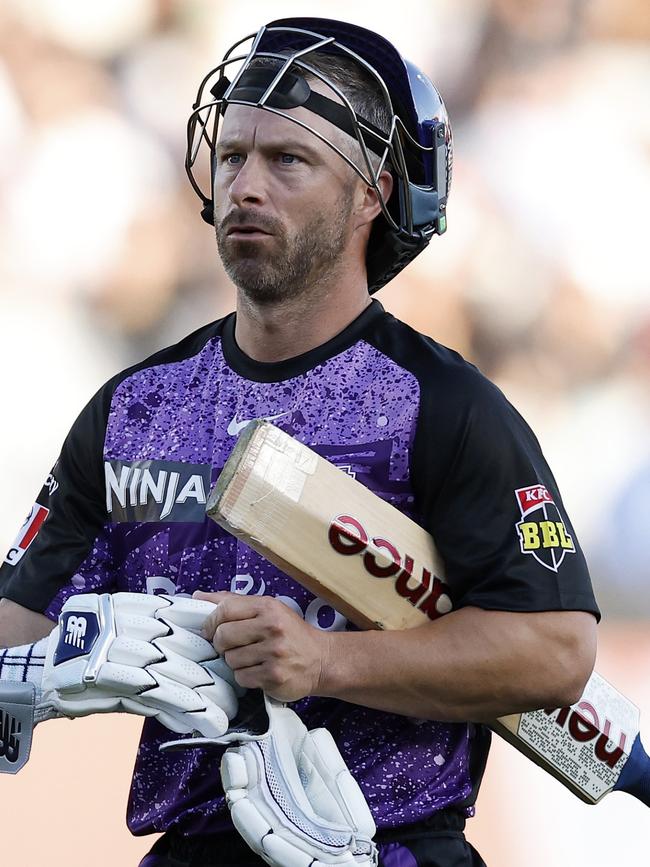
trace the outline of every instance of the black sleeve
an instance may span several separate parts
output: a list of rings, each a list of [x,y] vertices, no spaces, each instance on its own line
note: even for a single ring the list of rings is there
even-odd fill
[[[509,611],[584,610],[599,615],[585,559],[563,505],[557,485],[532,431],[496,386],[467,363],[448,376],[443,383],[423,384],[418,428],[414,445],[412,473],[424,525],[433,537],[443,559],[455,607],[470,606]]]
[[[103,449],[110,388],[104,387],[90,402],[79,415],[65,441],[59,458],[47,479],[0,568],[0,596],[8,598],[30,609],[56,616],[55,612],[46,610],[54,598],[76,576],[76,590],[84,589],[83,578],[78,576],[79,567],[88,559],[95,578],[91,592],[97,592],[100,586],[108,588],[112,581],[107,540],[102,533],[107,520],[103,475]]]
[[[142,369],[190,357],[201,351],[207,341],[219,334],[225,321],[221,319],[198,329],[173,346],[165,348],[114,376],[95,395],[79,415],[65,441],[59,458],[0,568],[0,595],[55,619],[66,598],[74,592],[112,592],[118,588],[118,575],[112,558],[111,543],[113,524],[108,520],[104,464],[104,443],[113,394],[122,381]]]

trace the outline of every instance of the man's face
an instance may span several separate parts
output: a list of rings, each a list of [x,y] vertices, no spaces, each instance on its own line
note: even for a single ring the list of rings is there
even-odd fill
[[[330,148],[311,133],[283,117],[250,106],[230,105],[226,111],[217,147],[215,182],[215,223],[218,248],[227,273],[245,295],[258,304],[270,304],[305,293],[339,262],[351,238],[351,217],[355,191],[360,183],[350,167]],[[337,142],[335,127],[304,109],[292,109],[291,114]]]

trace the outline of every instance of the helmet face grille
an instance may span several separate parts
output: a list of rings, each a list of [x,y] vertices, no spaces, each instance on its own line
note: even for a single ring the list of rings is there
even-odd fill
[[[220,120],[229,105],[246,105],[279,115],[305,129],[337,153],[376,194],[383,210],[373,227],[367,258],[369,289],[374,292],[424,248],[433,234],[445,231],[444,215],[451,165],[451,135],[444,104],[430,81],[412,64],[404,60],[389,42],[373,32],[346,23],[319,19],[299,18],[276,21],[239,41],[227,51],[221,63],[206,75],[200,86],[188,123],[185,168],[194,190],[204,203],[203,217],[213,223],[214,171]],[[309,63],[327,54],[349,58],[374,79],[392,118],[389,130],[382,131],[357,113],[345,92],[321,70]],[[356,141],[357,146],[344,152],[338,144],[291,111],[299,106],[326,119]],[[393,175],[396,189],[389,203],[382,194],[378,178],[388,165]],[[326,94],[309,86],[316,79],[325,85]],[[209,169],[209,180],[205,180],[205,169]]]

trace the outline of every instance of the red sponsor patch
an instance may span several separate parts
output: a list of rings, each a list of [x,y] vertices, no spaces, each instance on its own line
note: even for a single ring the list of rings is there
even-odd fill
[[[518,489],[515,492],[517,497],[522,517],[532,509],[538,508],[545,503],[554,503],[553,498],[544,485],[536,485]]]
[[[18,563],[38,533],[41,527],[48,515],[50,510],[40,504],[35,503],[25,521],[14,543],[5,557],[5,562],[15,566]]]

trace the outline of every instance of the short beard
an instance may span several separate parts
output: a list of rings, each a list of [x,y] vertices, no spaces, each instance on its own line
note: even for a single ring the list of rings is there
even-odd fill
[[[270,254],[262,249],[259,242],[240,240],[234,243],[227,239],[227,230],[236,223],[227,220],[225,229],[223,223],[216,227],[217,246],[226,272],[235,285],[249,301],[261,306],[274,305],[309,294],[328,275],[334,272],[348,241],[348,227],[353,198],[353,189],[351,184],[345,191],[344,197],[334,215],[318,213],[298,230],[295,235],[289,236],[280,222],[266,217],[262,223],[253,211],[239,211],[237,223],[251,222],[273,233],[274,253]]]

